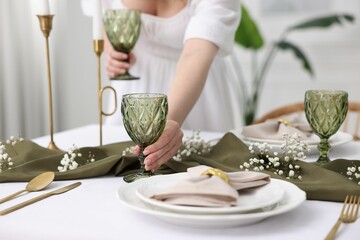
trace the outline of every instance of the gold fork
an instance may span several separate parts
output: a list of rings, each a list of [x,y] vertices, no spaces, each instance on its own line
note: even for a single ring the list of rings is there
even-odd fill
[[[344,205],[343,206],[339,217],[337,221],[331,230],[326,237],[325,240],[330,240],[334,238],[337,231],[341,223],[352,223],[356,221],[359,210],[360,201],[360,197],[351,195],[352,196],[347,195],[344,201]]]

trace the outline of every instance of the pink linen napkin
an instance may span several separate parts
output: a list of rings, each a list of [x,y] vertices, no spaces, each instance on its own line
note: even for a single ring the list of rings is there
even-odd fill
[[[242,135],[247,138],[265,139],[274,140],[283,140],[283,134],[286,133],[290,135],[290,136],[296,133],[299,135],[302,141],[311,141],[316,140],[315,136],[312,132],[312,130],[308,123],[298,118],[295,118],[291,120],[287,120],[290,119],[285,117],[283,118],[266,120],[268,121],[261,123],[247,126],[243,127],[242,131]],[[279,119],[286,120],[289,124],[279,121]]]
[[[270,182],[270,176],[266,174],[258,172],[246,171],[247,172],[242,171],[230,173],[226,173],[229,179],[230,184],[227,183],[217,176],[200,175],[206,170],[211,167],[201,165],[194,167],[188,169],[189,178],[187,178],[167,188],[152,196],[152,198],[172,204],[177,205],[211,207],[225,207],[236,206],[239,195],[238,190],[256,187],[264,185]]]

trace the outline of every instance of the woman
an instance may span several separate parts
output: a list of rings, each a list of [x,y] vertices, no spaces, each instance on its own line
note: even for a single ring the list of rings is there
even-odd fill
[[[125,72],[129,67],[132,75],[139,76],[141,80],[127,81],[113,81],[112,84],[119,95],[135,92],[158,92],[167,94],[169,103],[168,121],[165,130],[157,142],[147,147],[143,153],[147,156],[144,161],[146,169],[154,171],[162,164],[175,155],[182,143],[182,133],[181,128],[224,132],[239,126],[240,122],[235,122],[241,108],[236,102],[236,85],[229,65],[224,57],[232,52],[234,34],[240,20],[240,0],[235,0],[103,0],[104,8],[128,8],[139,9],[142,13],[142,24],[140,36],[132,53],[129,55],[115,51],[105,37],[106,68],[107,75],[111,77]],[[120,116],[118,115],[107,122],[121,124]],[[129,58],[131,64],[121,61]]]

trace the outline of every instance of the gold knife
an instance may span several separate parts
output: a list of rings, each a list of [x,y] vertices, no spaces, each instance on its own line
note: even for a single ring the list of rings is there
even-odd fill
[[[3,215],[7,214],[19,209],[36,202],[44,199],[51,196],[61,194],[73,189],[81,185],[81,182],[77,182],[72,184],[44,194],[28,200],[11,207],[4,210],[0,211],[0,216]]]

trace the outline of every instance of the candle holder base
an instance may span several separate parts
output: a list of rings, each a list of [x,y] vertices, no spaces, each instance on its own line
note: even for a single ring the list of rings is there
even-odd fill
[[[51,141],[48,146],[48,149],[61,152],[63,151],[61,149],[57,147],[55,143]]]

